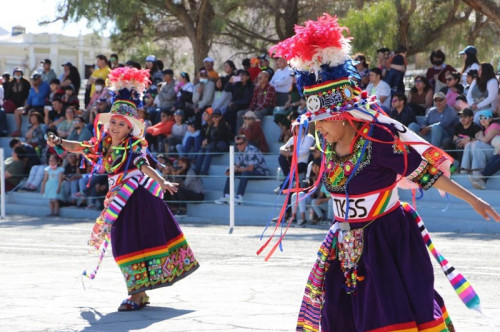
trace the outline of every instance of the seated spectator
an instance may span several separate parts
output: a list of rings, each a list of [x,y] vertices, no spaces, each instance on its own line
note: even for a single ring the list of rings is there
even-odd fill
[[[32,146],[40,157],[42,151],[46,145],[46,141],[44,137],[46,131],[46,127],[43,123],[42,119],[42,115],[38,112],[32,112],[30,116],[30,126],[25,134],[26,142]]]
[[[288,95],[291,89],[293,84],[293,80],[291,75],[292,71],[288,65],[287,61],[283,58],[276,58],[276,70],[273,75],[271,72],[271,76],[270,83],[274,88],[276,92],[276,106],[284,106],[288,99]]]
[[[389,110],[390,108],[391,87],[387,83],[381,79],[382,71],[378,68],[371,68],[369,76],[370,82],[367,87],[366,90],[370,96],[375,96],[380,101],[381,105],[385,110]]]
[[[230,91],[225,91],[223,88],[224,84],[223,83],[223,78],[218,78],[216,82],[215,81],[215,86],[214,99],[212,105],[212,109],[216,109],[220,110],[224,115],[231,101],[232,97],[232,95]]]
[[[73,106],[68,106],[65,112],[65,119],[57,125],[56,130],[57,128],[57,135],[62,138],[67,138],[69,134],[73,129],[73,121],[75,117],[75,110]]]
[[[158,124],[161,120],[161,110],[158,106],[158,104],[154,101],[157,100],[158,90],[157,86],[151,85],[145,92],[143,98],[144,102],[143,103],[143,108],[148,112],[150,119],[154,125]]]
[[[173,77],[174,77],[174,73],[172,69],[166,69],[162,71],[164,83],[162,85],[158,95],[159,102],[158,106],[161,110],[165,109],[170,110],[174,110],[177,99],[177,93],[175,88],[176,86],[176,82]]]
[[[137,110],[138,118],[143,120],[144,121],[145,129],[145,138],[148,143],[148,146],[151,147],[154,143],[155,139],[154,138],[151,134],[147,133],[147,129],[153,125],[149,119],[148,114],[144,108],[138,108]]]
[[[100,98],[97,102],[96,106],[91,109],[90,113],[84,113],[81,117],[85,119],[85,114],[87,114],[88,118],[88,123],[93,126],[95,119],[99,113],[108,113],[110,110],[110,105],[108,104],[108,100],[105,98]]]
[[[206,57],[205,59],[204,57],[203,64],[205,69],[208,73],[208,78],[213,82],[214,82],[219,78],[219,74],[214,69],[214,59],[211,57]]]
[[[275,92],[274,87],[270,85],[269,80],[270,76],[268,72],[264,71],[258,74],[257,83],[254,88],[253,94],[248,110],[253,111],[256,117],[261,121],[265,115],[271,114],[272,109],[276,106],[276,96]],[[243,117],[245,113],[246,115],[247,110],[242,110],[237,112],[237,126],[238,130],[242,125],[243,123]]]
[[[451,144],[445,148],[449,149],[454,150],[451,154],[456,160],[462,160],[463,152],[464,147],[474,141],[477,134],[479,132],[483,129],[472,120],[474,115],[471,109],[466,108],[457,114],[460,118],[460,122],[455,126],[455,130],[452,144]],[[469,173],[466,169],[461,173]]]
[[[230,133],[228,125],[222,117],[222,113],[218,110],[213,110],[211,117],[213,124],[207,127],[203,141],[197,157],[195,169],[196,174],[201,175],[208,175],[211,162],[213,155],[218,152],[228,152],[228,143],[230,139]]]
[[[201,118],[204,110],[212,105],[214,97],[215,87],[215,83],[209,79],[208,74],[205,68],[201,68],[198,73],[199,79],[199,83],[194,86],[193,91],[193,95],[192,99],[193,109],[185,109],[186,117],[189,118],[194,115],[198,123],[201,123]]]
[[[403,94],[395,94],[392,98],[392,108],[390,113],[390,117],[398,121],[404,125],[408,127],[410,123],[416,123],[417,121],[415,114],[412,108],[408,107],[406,104],[406,96]]]
[[[21,134],[22,115],[25,115],[32,111],[37,111],[41,113],[44,111],[44,107],[50,91],[49,85],[41,80],[41,74],[35,73],[31,76],[31,87],[29,91],[28,97],[24,106],[19,108],[15,110],[16,130],[11,136],[20,136]]]
[[[323,183],[317,197],[311,201],[311,206],[315,214],[311,220],[311,224],[316,224],[320,223],[325,222],[329,224],[333,218],[333,211],[332,200],[331,196],[329,192],[326,188]],[[325,213],[326,211],[326,217]]]
[[[176,148],[177,144],[181,143],[187,130],[187,125],[183,122],[184,118],[184,113],[181,109],[174,111],[174,119],[175,123],[172,127],[171,134],[167,136],[167,145],[166,150],[168,146],[168,152],[173,153],[177,152]]]
[[[456,72],[456,69],[449,65],[444,62],[446,58],[444,53],[441,49],[436,49],[431,52],[430,57],[430,61],[432,66],[428,68],[426,74],[426,78],[429,82],[434,92],[439,92],[444,87],[446,87],[446,74],[449,72]],[[430,107],[431,105],[427,106]]]
[[[415,77],[414,86],[410,90],[408,101],[408,106],[411,107],[416,115],[425,115],[428,108],[432,106],[433,90],[427,79],[420,75]]]
[[[73,85],[69,85],[64,88],[65,95],[60,99],[62,100],[64,104],[64,108],[71,106],[75,107],[75,109],[79,109],[79,100],[77,95],[75,95],[75,91]]]
[[[95,209],[99,210],[102,209],[104,198],[108,190],[108,180],[106,174],[100,174],[96,173],[92,174],[87,173],[81,176],[79,181],[79,185],[80,191],[73,196],[78,199],[87,200],[87,209]]]
[[[222,79],[222,89],[224,89],[225,85],[228,83],[231,78],[232,77],[237,75],[237,72],[236,67],[233,61],[231,60],[226,60],[223,65],[224,72],[226,75],[222,77],[218,77]]]
[[[477,57],[477,49],[473,46],[470,45],[460,52],[459,53],[464,61],[464,64],[461,71],[462,75],[462,79],[461,81],[462,85],[466,85],[466,76],[469,71],[470,70],[474,70],[479,71],[480,65],[479,66],[479,61]]]
[[[476,140],[466,145],[464,149],[461,165],[463,171],[472,172],[471,182],[476,189],[484,189],[484,181],[481,176],[480,172],[483,171],[487,163],[494,156],[494,150],[491,144],[492,140],[497,136],[500,135],[500,123],[493,122],[493,113],[489,110],[483,110],[478,112],[481,126],[484,129],[476,134]]]
[[[458,72],[448,72],[446,75],[446,82],[447,86],[442,89],[441,92],[445,93],[446,97],[447,104],[452,108],[457,109],[456,104],[456,100],[458,96],[463,94],[464,87],[460,84],[461,74]]]
[[[56,99],[60,99],[64,96],[65,92],[61,85],[61,84],[58,78],[54,79],[50,82],[50,91],[48,99],[48,104],[51,105],[53,100]]]
[[[18,138],[12,138],[9,143],[9,145],[12,150],[17,147],[21,147],[24,149],[24,153],[21,157],[21,159],[26,158],[26,166],[23,174],[30,174],[31,178],[31,172],[34,167],[41,164],[40,158],[39,157],[35,150],[30,144],[23,142]],[[39,180],[38,185],[40,183],[43,177],[43,170],[42,175]],[[35,187],[33,190],[37,189]]]
[[[301,227],[305,226],[307,222],[306,215],[306,205],[309,205],[313,199],[317,199],[319,196],[319,192],[317,189],[314,193],[306,197],[307,192],[299,192],[297,200],[297,193],[293,193],[291,196],[291,206],[292,214],[290,222],[297,222],[297,226]],[[303,188],[307,188],[314,184],[318,177],[321,165],[321,158],[317,158],[311,162],[311,172],[307,179],[303,180],[300,185]],[[313,216],[310,219],[311,224],[317,224],[318,219]],[[297,214],[296,207],[298,201],[299,214],[297,220],[294,220]]]
[[[176,215],[185,215],[187,211],[186,202],[203,201],[205,196],[203,189],[203,184],[201,179],[197,177],[194,171],[191,167],[191,164],[189,159],[185,157],[180,157],[177,163],[178,167],[174,172],[174,182],[179,184],[177,192],[173,195],[170,195],[167,191],[166,196],[171,196],[172,200],[179,202],[174,206]]]
[[[476,186],[480,189],[484,189],[481,180],[487,182],[488,178],[496,174],[500,169],[500,135],[497,135],[491,142],[491,144],[495,149],[493,157],[488,161],[483,171],[480,171],[476,181],[477,182]]]
[[[478,71],[478,80],[472,83],[467,95],[467,100],[470,108],[474,111],[488,109],[495,110],[498,103],[498,98],[499,84],[494,71],[493,66],[489,63],[482,63]],[[473,121],[478,122],[478,114],[477,112]]]
[[[8,158],[4,162],[4,170],[5,190],[9,191],[15,188],[22,180],[27,174],[24,173],[25,169],[26,157],[23,156],[27,153],[22,146],[16,146],[12,152],[12,156]]]
[[[44,113],[45,111],[44,121],[45,125],[49,128],[57,128],[58,125],[66,119],[65,114],[65,110],[63,101],[60,99],[55,99],[52,103],[52,107],[49,111],[46,107]]]
[[[315,140],[312,135],[307,133],[303,127],[302,131],[299,144],[300,149],[298,153],[297,159],[297,163],[298,173],[303,173],[307,170],[307,166],[309,162],[310,148],[315,144]],[[294,149],[293,145],[294,143],[294,137],[290,137],[286,143],[280,147],[278,161],[281,168],[285,177],[285,179],[289,176],[291,163]],[[286,179],[281,185],[277,187],[274,191],[278,195],[286,181]],[[297,131],[296,127],[293,129]]]
[[[463,94],[466,96],[467,96],[469,91],[472,84],[472,83],[476,81],[478,77],[478,73],[477,70],[469,70],[469,71],[466,76],[466,87],[465,85]],[[467,102],[467,100],[464,101]]]
[[[79,156],[72,153],[68,153],[66,157],[66,163],[64,167],[64,174],[61,191],[62,192],[62,196],[66,202],[72,205],[76,205],[77,201],[74,195],[80,191],[79,184],[82,174],[80,174],[79,161]]]
[[[145,60],[146,62],[146,69],[149,69],[150,73],[150,79],[151,83],[155,86],[159,83],[161,83],[163,79],[163,75],[158,65],[159,65],[155,55],[148,55]]]
[[[231,77],[230,83],[232,84],[227,84],[225,88],[226,90],[231,92],[232,98],[230,103],[225,114],[224,113],[224,118],[229,125],[232,134],[235,135],[238,129],[237,126],[237,119],[238,111],[245,110],[247,109],[252,99],[254,87],[253,83],[250,80],[250,76],[248,72],[244,70],[238,70],[238,76]]]
[[[81,142],[89,140],[92,136],[92,134],[86,125],[82,116],[76,116],[73,122],[73,129],[69,135],[67,139],[69,140]]]
[[[270,73],[271,79],[274,75],[274,71],[270,66],[269,60],[270,61],[269,55],[264,53],[265,54],[262,54],[258,57],[261,71],[266,71]]]
[[[173,171],[173,165],[172,160],[171,160],[164,155],[164,154],[161,153],[156,156],[156,164],[155,168],[157,172],[163,176],[167,181],[174,182],[173,177],[172,179]]]
[[[11,113],[17,109],[23,107],[26,103],[30,90],[31,86],[30,82],[23,77],[23,72],[20,67],[16,67],[13,71],[13,75],[12,80],[7,80],[8,84],[4,88],[4,96],[7,105],[7,100],[12,107],[8,107],[5,105],[6,112]],[[20,136],[20,134],[16,136]]]
[[[269,149],[266,138],[261,125],[261,121],[257,119],[256,113],[250,110],[245,113],[244,118],[243,116],[244,121],[238,132],[238,135],[244,135],[247,139],[248,143],[258,148],[262,153],[268,153]]]
[[[256,57],[252,57],[248,62],[249,65],[247,69],[242,61],[243,68],[248,71],[250,75],[250,80],[255,83],[259,73],[262,71],[260,67],[260,60]],[[268,71],[269,75],[270,77],[272,75]]]
[[[431,108],[425,117],[423,126],[416,123],[411,123],[409,128],[431,143],[433,145],[437,147],[443,147],[443,145],[448,144],[453,136],[455,126],[458,121],[457,114],[453,108],[449,107],[446,103],[445,95],[441,92],[437,92],[434,96],[435,107]]]
[[[189,74],[185,72],[181,72],[175,88],[176,93],[176,105],[175,103],[176,108],[181,109],[192,108],[193,88],[194,87],[190,80]]]
[[[243,203],[243,198],[249,178],[254,180],[261,179],[258,177],[264,177],[270,174],[267,167],[266,162],[260,150],[248,143],[244,135],[239,135],[235,137],[235,142],[238,152],[236,158],[234,169],[235,177],[239,179],[239,183],[235,197],[235,202],[239,205]],[[228,177],[223,192],[223,196],[214,202],[217,204],[229,203],[229,179]],[[225,175],[229,176],[229,170],[226,170]]]
[[[62,65],[64,69],[64,71],[60,78],[61,85],[64,89],[67,86],[72,85],[74,88],[75,95],[78,95],[81,85],[81,78],[79,73],[76,67],[71,64],[70,62],[67,62]]]
[[[357,82],[359,87],[364,90],[367,86],[369,82],[369,72],[370,74],[369,64],[366,59],[366,56],[362,53],[356,53],[354,56],[354,61],[358,62],[355,66],[359,74],[360,78],[360,80],[356,79]]]
[[[163,110],[160,115],[161,119],[159,123],[148,128],[146,132],[150,134],[156,138],[155,145],[159,147],[157,147],[157,151],[162,151],[169,152],[165,148],[164,144],[166,143],[166,137],[171,136],[172,128],[175,123],[173,119],[172,112],[169,110]]]
[[[201,132],[196,122],[187,120],[186,124],[187,126],[187,130],[182,140],[182,144],[177,144],[176,149],[180,157],[187,157],[192,159],[196,159],[196,155],[199,151],[201,147],[202,143],[202,137]],[[208,114],[205,111],[204,116],[205,118],[205,113]]]

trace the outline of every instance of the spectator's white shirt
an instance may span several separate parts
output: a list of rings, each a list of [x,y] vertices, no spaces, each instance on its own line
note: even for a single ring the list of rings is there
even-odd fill
[[[486,98],[480,101],[474,100],[472,93],[473,89],[477,83],[477,79],[473,81],[470,86],[466,96],[468,104],[471,105],[475,103],[479,110],[484,109],[490,108],[494,111],[498,103],[499,89],[499,85],[496,79],[492,78],[487,83],[486,88],[488,92]]]
[[[0,85],[0,107],[3,106],[4,94],[4,90],[2,85]]]
[[[308,163],[310,151],[310,148],[314,145],[315,141],[314,137],[310,134],[306,134],[308,135],[302,136],[301,141],[299,145],[299,153],[297,162],[300,163]],[[281,147],[283,148],[287,148],[293,145],[294,141],[294,140],[293,136]]]
[[[380,97],[386,97],[386,100],[381,104],[384,106],[389,110],[390,110],[391,100],[390,95],[391,97],[391,89],[389,85],[385,81],[381,80],[377,85],[376,87],[372,84],[374,83],[369,83],[366,89],[370,96],[376,96],[376,98],[380,100]]]
[[[278,93],[286,93],[290,92],[293,83],[293,79],[290,75],[292,71],[291,70],[289,66],[285,67],[285,68],[276,70],[270,82],[270,85],[274,87],[277,94]]]

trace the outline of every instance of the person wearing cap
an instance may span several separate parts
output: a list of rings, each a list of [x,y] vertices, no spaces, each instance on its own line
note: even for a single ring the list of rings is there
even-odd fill
[[[276,94],[276,106],[284,106],[288,99],[288,94],[290,91],[292,86],[293,80],[291,76],[291,70],[284,58],[278,57],[276,60],[276,68],[277,68],[270,81],[270,84],[275,88]]]
[[[430,55],[429,60],[432,66],[428,68],[426,74],[426,78],[429,82],[435,92],[439,92],[442,88],[446,86],[446,72],[454,72],[457,70],[448,64],[445,63],[446,57],[444,53],[441,49],[434,49]]]
[[[275,72],[270,66],[270,59],[269,55],[266,54],[262,54],[258,57],[261,71],[268,71],[272,79],[273,76]]]
[[[92,134],[87,125],[84,118],[81,116],[75,116],[74,120],[73,121],[73,129],[69,134],[67,139],[70,141],[83,142],[89,140],[92,136]]]
[[[456,124],[453,139],[449,146],[445,146],[446,149],[455,150],[450,153],[455,159],[459,161],[462,159],[463,151],[464,147],[474,141],[477,133],[481,131],[481,127],[473,121],[474,112],[469,108],[465,108],[458,113],[459,119],[460,117],[460,122]]]
[[[89,111],[91,112],[84,112],[82,115],[86,122],[93,125],[95,118],[99,115],[97,114],[106,113],[110,111],[110,106],[111,106],[106,97],[102,97],[104,98],[99,98],[96,102],[94,107]]]
[[[160,109],[165,109],[172,110],[175,106],[177,99],[177,93],[175,89],[176,85],[176,81],[174,79],[174,73],[172,69],[166,69],[162,71],[164,83],[162,85],[158,95],[159,105]]]
[[[42,69],[43,69],[41,73],[42,79],[42,81],[47,83],[49,85],[52,80],[57,78],[57,76],[53,69],[51,67],[51,60],[49,59],[45,59],[41,61]]]
[[[219,78],[219,74],[214,69],[214,59],[211,57],[206,57],[205,59],[204,57],[203,63],[204,67],[208,73],[208,79],[214,82]]]
[[[265,134],[262,128],[261,121],[258,121],[255,111],[247,110],[243,116],[243,122],[238,131],[238,135],[245,135],[245,136],[250,144],[258,148],[262,153],[268,153],[269,149]]]
[[[478,79],[472,83],[467,94],[467,101],[470,108],[474,111],[485,109],[490,109],[495,110],[498,104],[498,97],[499,85],[493,66],[489,63],[481,63],[478,72]],[[477,114],[473,121],[478,122]]]
[[[152,55],[148,55],[145,60],[146,62],[146,68],[150,70],[150,80],[152,84],[151,87],[156,87],[157,84],[162,82],[163,80],[163,75],[161,71],[161,69],[159,69],[157,61],[156,56]]]
[[[20,67],[16,67],[13,71],[13,75],[11,80],[4,92],[4,98],[12,104],[12,110],[9,111],[14,113],[14,110],[24,105],[29,94],[31,86],[30,82],[23,77],[23,72]],[[7,106],[5,105],[7,112]]]
[[[73,85],[76,96],[79,93],[81,85],[81,77],[79,73],[77,67],[73,66],[71,62],[67,62],[62,65],[64,69],[63,73],[60,78],[61,85],[63,88],[70,85]]]
[[[480,174],[484,169],[489,160],[493,157],[494,153],[493,147],[491,143],[494,138],[500,134],[500,123],[496,122],[493,122],[493,114],[491,110],[483,110],[476,113],[479,115],[481,130],[476,135],[474,141],[466,145],[464,149],[461,165],[463,172],[472,173],[471,180],[474,186],[479,189],[484,189],[484,181],[482,181]]]
[[[443,147],[444,144],[448,144],[452,139],[454,132],[455,125],[459,121],[455,110],[446,104],[446,97],[443,92],[439,92],[434,95],[433,99],[435,107],[430,108],[424,119],[422,126],[416,123],[410,124],[409,128],[424,138],[434,146],[439,147]]]
[[[108,64],[106,56],[102,54],[100,54],[96,56],[96,68],[92,73],[88,80],[87,85],[88,87],[90,84],[90,96],[93,96],[96,90],[96,80],[99,78],[106,80],[107,77],[111,70]]]
[[[469,45],[459,52],[459,55],[461,55],[464,62],[461,72],[462,76],[461,83],[464,87],[467,83],[466,82],[466,76],[468,71],[471,70],[479,70],[479,61],[477,57],[477,49],[473,46]]]
[[[235,178],[239,179],[239,184],[236,190],[234,201],[240,206],[243,202],[243,197],[245,193],[248,182],[250,179],[254,180],[263,179],[270,174],[264,157],[259,149],[249,143],[244,135],[237,135],[234,140],[237,151],[234,168]],[[215,204],[229,204],[230,197],[229,196],[229,177],[228,177],[225,184],[222,197],[215,201]],[[225,173],[227,177],[229,174],[229,168]]]
[[[164,190],[175,194],[177,184],[168,182],[150,166],[147,154],[147,143],[144,137],[144,123],[137,118],[137,105],[141,103],[143,90],[149,83],[146,71],[124,70],[112,70],[109,79],[112,89],[116,91],[116,98],[109,113],[101,113],[96,121],[96,136],[92,141],[78,142],[66,140],[53,135],[48,136],[48,144],[55,148],[82,154],[108,178],[109,190],[104,199],[104,209],[97,219],[88,243],[93,248],[101,252],[95,269],[82,272],[84,276],[94,279],[108,245],[111,244],[113,256],[123,275],[128,296],[118,307],[118,311],[138,311],[150,303],[146,291],[171,285],[195,271],[199,265],[180,228],[163,199]]]
[[[390,110],[391,94],[391,88],[388,83],[382,80],[382,72],[378,67],[374,67],[370,69],[369,79],[370,77],[370,82],[367,87],[366,90],[370,96],[376,96],[377,100],[379,100],[385,110]]]
[[[36,110],[41,113],[45,112],[44,111],[44,107],[47,101],[48,97],[50,93],[50,88],[48,84],[42,81],[40,73],[34,72],[31,77],[31,87],[29,91],[28,97],[24,106],[19,108],[15,110],[16,131],[11,136],[19,136],[21,133],[22,115],[26,114],[32,110]]]

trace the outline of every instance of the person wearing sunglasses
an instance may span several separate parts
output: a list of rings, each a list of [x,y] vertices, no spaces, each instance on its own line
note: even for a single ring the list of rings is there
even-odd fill
[[[409,128],[431,143],[433,145],[439,147],[443,147],[444,143],[449,142],[453,137],[455,125],[459,122],[459,120],[455,110],[446,104],[446,98],[444,92],[439,92],[434,95],[433,101],[435,106],[431,108],[425,117],[422,126],[416,123],[409,124]]]
[[[408,101],[408,106],[412,108],[417,115],[425,115],[426,110],[432,106],[433,98],[433,91],[432,87],[429,82],[424,76],[419,75],[414,78],[414,86],[410,90]]]
[[[470,179],[473,185],[477,189],[485,189],[485,182],[483,177],[481,174],[489,160],[494,156],[494,149],[491,143],[494,138],[500,134],[500,123],[493,122],[493,114],[491,110],[484,110],[477,113],[481,126],[483,130],[479,131],[476,135],[476,140],[465,146],[461,164],[462,170],[472,171],[472,175]]]
[[[408,126],[412,123],[416,123],[417,121],[414,110],[410,107],[407,106],[407,97],[403,94],[399,93],[392,97],[391,104],[392,108],[390,114],[389,114],[391,118],[396,120],[400,122],[406,126]]]
[[[446,101],[449,106],[456,109],[456,103],[457,97],[463,93],[464,87],[460,84],[461,74],[458,72],[447,72],[446,75],[446,81],[447,87],[442,89],[442,91],[446,96]]]
[[[445,78],[447,72],[453,72],[457,70],[449,65],[445,63],[446,57],[444,53],[441,49],[436,49],[431,52],[429,60],[433,66],[429,67],[426,73],[426,77],[429,82],[434,89],[435,92],[439,92],[442,88],[446,86],[446,76]]]

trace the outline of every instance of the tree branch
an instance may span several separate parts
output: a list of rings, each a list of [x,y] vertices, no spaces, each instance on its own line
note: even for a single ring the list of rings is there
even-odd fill
[[[479,12],[485,16],[489,18],[490,21],[498,27],[500,27],[500,7],[491,0],[461,0],[475,10]]]

